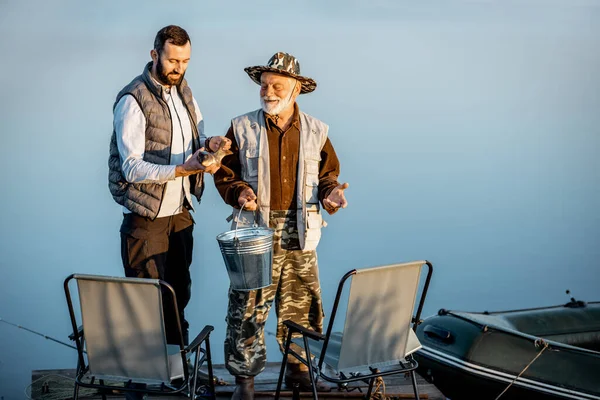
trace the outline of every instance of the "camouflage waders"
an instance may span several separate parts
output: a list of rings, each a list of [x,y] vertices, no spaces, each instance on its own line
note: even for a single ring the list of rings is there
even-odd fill
[[[266,362],[266,348],[264,340],[264,327],[274,299],[276,304],[277,326],[276,338],[283,352],[287,332],[282,321],[290,320],[321,333],[323,324],[323,314],[316,251],[302,251],[299,246],[296,213],[292,211],[271,211],[269,226],[275,229],[274,239],[272,283],[269,287],[251,291],[236,291],[229,288],[229,298],[228,313],[226,318],[227,328],[225,343],[225,361],[228,371],[235,376],[255,376],[264,370]],[[290,357],[288,363],[299,363],[295,358]]]

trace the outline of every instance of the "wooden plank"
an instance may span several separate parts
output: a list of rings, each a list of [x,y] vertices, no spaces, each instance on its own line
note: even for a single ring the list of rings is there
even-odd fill
[[[31,395],[32,399],[55,400],[60,399],[61,394],[64,394],[64,400],[72,398],[75,373],[75,369],[58,369],[54,370],[32,370],[32,388]],[[255,400],[271,400],[275,397],[276,386],[279,374],[280,363],[267,363],[265,370],[255,378]],[[401,375],[384,377],[385,389],[386,396],[398,399],[414,399],[411,381],[409,377]],[[215,389],[219,400],[229,399],[235,388],[235,380],[226,369],[224,365],[214,365],[214,375],[218,378],[220,383]],[[337,399],[355,399],[363,397],[366,393],[368,386],[365,382],[360,381],[351,383],[348,387],[360,387],[363,392],[356,390],[350,392],[338,390],[337,386],[324,382],[332,387],[330,392],[319,392],[319,397],[330,400]],[[417,382],[421,399],[444,400],[445,398],[434,385],[427,382],[417,374]],[[101,399],[94,390],[82,389],[82,399]],[[292,392],[284,387],[281,398],[292,399]],[[151,398],[174,399],[180,399],[182,396],[151,396]],[[312,398],[312,392],[301,392],[301,398]],[[123,394],[115,394],[107,396],[112,399],[123,399]],[[49,393],[42,393],[45,382]]]

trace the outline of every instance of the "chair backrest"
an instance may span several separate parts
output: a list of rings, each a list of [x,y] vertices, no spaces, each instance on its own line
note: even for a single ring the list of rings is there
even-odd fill
[[[412,262],[357,270],[352,278],[337,370],[342,370],[353,367],[390,365],[404,359],[409,354],[421,347],[412,329],[412,322],[422,266],[427,262],[424,261]]]
[[[164,326],[161,286],[160,280],[148,279],[107,277],[87,275],[73,275],[77,281],[87,356],[90,372],[98,378],[109,379],[131,379],[137,382],[169,382],[171,377]]]

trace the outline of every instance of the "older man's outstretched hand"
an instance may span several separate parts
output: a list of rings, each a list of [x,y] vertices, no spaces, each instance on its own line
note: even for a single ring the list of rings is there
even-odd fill
[[[343,183],[334,188],[327,197],[323,200],[323,204],[326,210],[331,213],[335,211],[340,208],[347,208],[348,203],[343,192],[349,187],[349,183]]]

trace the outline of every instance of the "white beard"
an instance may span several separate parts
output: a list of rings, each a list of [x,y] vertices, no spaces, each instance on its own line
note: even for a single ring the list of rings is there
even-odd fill
[[[276,96],[269,97],[265,96],[260,98],[261,106],[264,112],[273,115],[278,115],[290,105],[291,101],[291,96],[287,96],[287,99],[282,99]],[[278,100],[277,104],[273,105],[266,104],[265,100]]]

